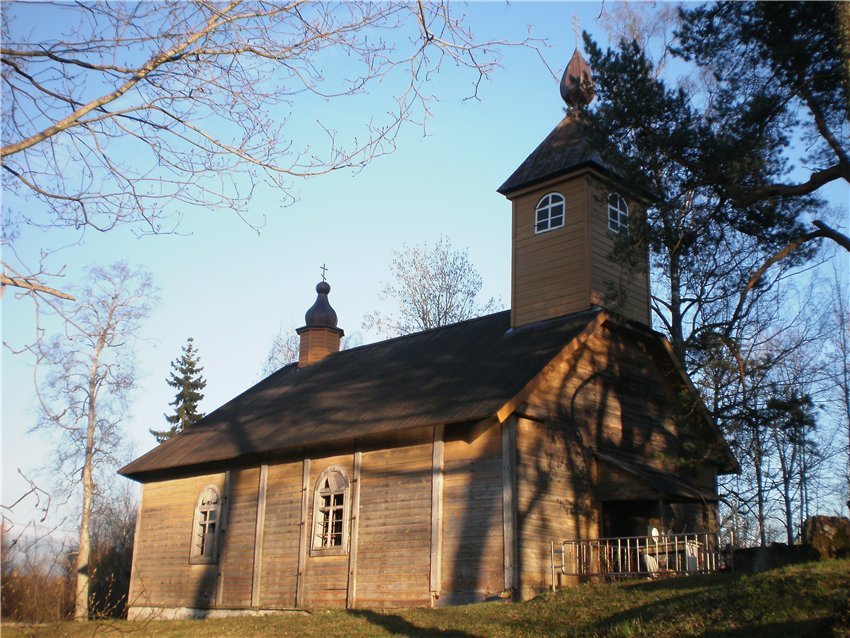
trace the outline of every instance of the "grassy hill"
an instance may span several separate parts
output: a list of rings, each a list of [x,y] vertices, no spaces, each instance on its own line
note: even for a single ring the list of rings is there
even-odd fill
[[[309,614],[198,621],[180,621],[63,623],[58,625],[3,625],[3,638],[62,636],[72,637],[107,636],[157,637],[162,638],[284,636],[303,638],[325,638],[329,636],[404,637],[441,636],[450,638],[563,636],[590,637],[772,637],[850,637],[850,560],[837,560],[786,567],[757,575],[727,574],[649,581],[585,585],[545,595],[521,604],[490,603],[440,609],[319,611]]]

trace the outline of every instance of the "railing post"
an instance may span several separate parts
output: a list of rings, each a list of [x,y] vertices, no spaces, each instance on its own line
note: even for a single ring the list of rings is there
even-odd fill
[[[552,583],[551,587],[553,592],[557,591],[556,590],[555,577],[555,565],[554,544],[553,540],[550,545],[551,545],[550,550],[550,555],[551,573]]]

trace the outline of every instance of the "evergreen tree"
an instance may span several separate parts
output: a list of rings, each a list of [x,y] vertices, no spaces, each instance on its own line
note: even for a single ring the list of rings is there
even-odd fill
[[[206,387],[206,381],[201,375],[203,367],[199,366],[199,357],[193,343],[193,338],[189,337],[180,357],[171,363],[172,370],[166,383],[177,390],[175,398],[169,405],[174,406],[174,414],[164,416],[171,428],[161,431],[150,430],[159,443],[166,441],[185,429],[190,427],[202,418],[204,414],[198,412],[198,404],[204,397],[201,391]]]

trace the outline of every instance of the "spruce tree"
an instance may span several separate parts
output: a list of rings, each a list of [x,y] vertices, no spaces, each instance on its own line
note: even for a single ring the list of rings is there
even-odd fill
[[[169,405],[174,406],[174,414],[164,416],[171,428],[161,431],[150,430],[159,443],[166,441],[185,429],[190,427],[202,418],[204,414],[198,412],[198,404],[204,397],[201,391],[206,387],[206,381],[201,374],[203,367],[199,366],[199,355],[190,336],[182,350],[182,355],[171,363],[172,370],[166,383],[177,390],[175,398]]]

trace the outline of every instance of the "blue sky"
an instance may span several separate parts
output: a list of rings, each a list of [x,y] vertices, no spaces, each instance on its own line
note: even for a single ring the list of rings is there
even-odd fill
[[[124,427],[137,456],[155,445],[148,428],[162,429],[173,391],[165,382],[170,366],[188,337],[194,337],[208,383],[202,409],[209,412],[259,380],[261,367],[277,329],[302,326],[304,312],[313,302],[322,264],[327,264],[332,304],[347,335],[358,334],[364,313],[392,309],[379,301],[381,283],[387,280],[392,253],[406,243],[433,242],[447,234],[455,247],[464,248],[485,279],[481,298],[498,297],[507,306],[510,300],[510,204],[495,190],[558,122],[564,113],[556,82],[546,64],[559,76],[576,45],[571,23],[574,13],[599,42],[607,43],[597,3],[510,3],[473,3],[465,7],[469,25],[478,38],[522,39],[530,25],[533,35],[549,41],[539,52],[520,48],[505,50],[501,68],[479,89],[480,100],[463,100],[471,91],[472,74],[447,66],[433,81],[433,92],[438,95],[425,129],[409,125],[398,138],[398,149],[357,172],[343,171],[296,183],[297,202],[284,208],[277,193],[261,188],[250,205],[251,213],[267,220],[259,235],[237,216],[224,211],[186,210],[179,234],[137,238],[125,228],[103,234],[87,233],[83,242],[60,253],[70,282],[76,280],[84,265],[124,259],[150,268],[160,289],[160,299],[145,326],[137,353],[139,385]],[[16,469],[35,477],[50,455],[51,436],[28,432],[36,419],[29,360],[3,352],[3,504],[13,502],[25,489]],[[7,292],[3,298],[3,340],[20,343],[32,333],[32,304]],[[362,126],[364,108],[334,112],[335,126],[343,133]],[[19,245],[31,254],[58,237],[29,230]],[[390,97],[379,84],[368,94],[368,102],[377,112],[388,108]],[[838,186],[828,192],[835,206],[847,210],[847,186]],[[11,516],[18,523],[33,513],[22,504]],[[364,343],[376,337],[364,333]]]

